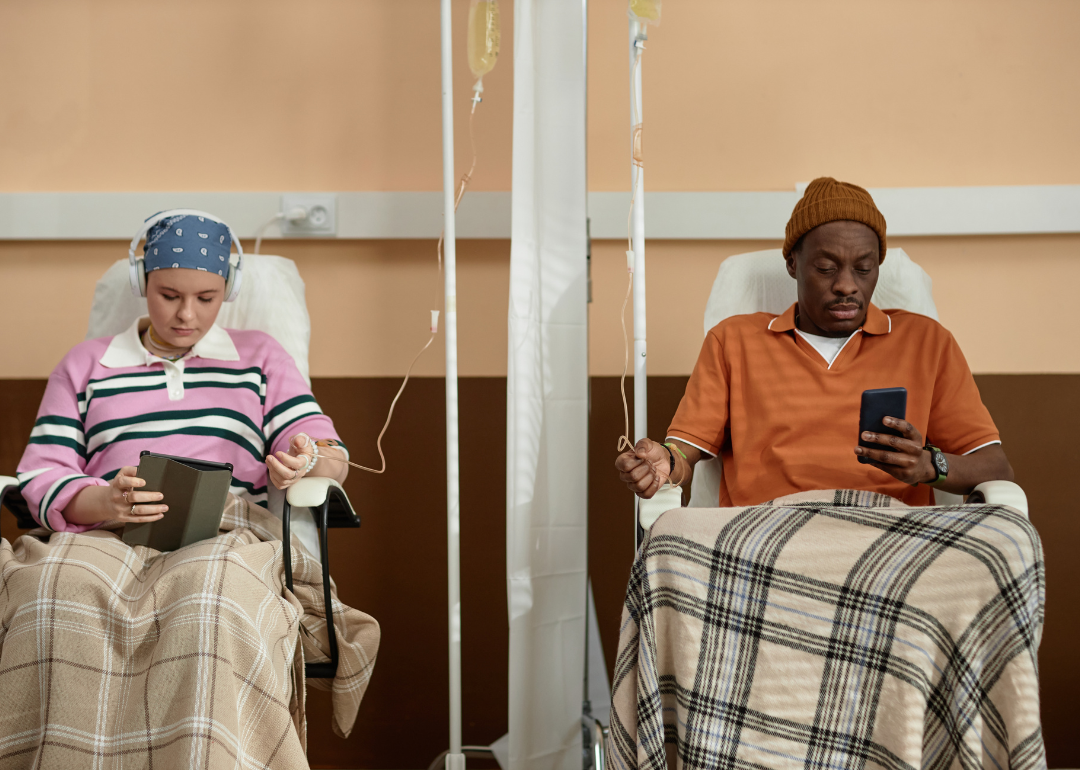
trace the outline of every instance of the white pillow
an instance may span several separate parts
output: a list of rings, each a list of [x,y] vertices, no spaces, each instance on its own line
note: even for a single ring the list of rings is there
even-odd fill
[[[731,256],[721,263],[705,309],[704,333],[729,316],[759,312],[781,314],[798,299],[796,281],[788,275],[781,248]],[[923,269],[911,260],[901,248],[890,248],[880,268],[879,280],[871,302],[883,309],[902,309],[939,319],[932,294],[932,281]]]

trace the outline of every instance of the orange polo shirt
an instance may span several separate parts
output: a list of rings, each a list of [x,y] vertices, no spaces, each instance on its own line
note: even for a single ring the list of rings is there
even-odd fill
[[[999,433],[981,398],[962,352],[951,334],[933,319],[901,310],[880,310],[871,303],[864,325],[852,335],[830,366],[807,341],[795,333],[796,304],[779,316],[763,313],[730,317],[710,330],[667,435],[723,459],[720,507],[752,505],[792,493],[821,489],[859,489],[884,493],[911,505],[933,505],[932,489],[924,484],[913,487],[872,466],[858,463],[854,448],[858,444],[861,395],[867,389],[902,387],[907,388],[907,420],[944,452],[961,455],[998,441]]]

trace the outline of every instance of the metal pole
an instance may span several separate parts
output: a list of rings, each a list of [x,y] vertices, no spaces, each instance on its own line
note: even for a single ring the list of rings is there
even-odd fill
[[[584,98],[583,103],[586,131],[585,152],[586,219],[586,248],[587,292],[586,303],[591,302],[591,236],[589,229],[588,207],[587,203],[588,193],[587,161],[588,63],[588,0],[582,0],[582,49],[584,81]],[[589,583],[587,582],[585,609],[585,624],[583,680],[583,717],[592,717],[589,695]],[[586,345],[588,362],[588,313],[586,313]],[[588,541],[588,513],[586,509],[586,545]],[[586,574],[588,582],[588,550],[586,546]],[[590,394],[589,407],[591,412],[591,383],[589,383]],[[588,470],[586,466],[586,480],[588,477]]]
[[[451,0],[441,0],[442,127],[443,134],[444,240],[444,333],[446,357],[447,522],[449,639],[450,748],[446,758],[446,770],[464,770],[466,761],[462,749],[460,561],[460,519],[456,296],[456,244],[454,198],[455,186],[453,114]]]
[[[634,205],[632,217],[633,229],[634,271],[633,282],[633,322],[634,344],[633,373],[634,379],[634,416],[633,435],[635,443],[647,435],[647,382],[646,327],[644,200],[644,169],[631,163],[631,182],[636,183],[634,193]],[[631,18],[629,24],[629,44],[631,83],[631,127],[643,121],[641,63],[637,44],[641,26],[636,19]],[[637,499],[635,495],[635,542],[637,542]]]

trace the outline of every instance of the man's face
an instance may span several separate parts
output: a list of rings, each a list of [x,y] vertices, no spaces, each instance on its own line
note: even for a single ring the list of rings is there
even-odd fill
[[[879,276],[879,240],[873,229],[859,222],[843,220],[823,224],[806,233],[798,247],[787,258],[788,273],[797,280],[798,292],[799,328],[806,333],[832,337],[848,336],[862,325]]]

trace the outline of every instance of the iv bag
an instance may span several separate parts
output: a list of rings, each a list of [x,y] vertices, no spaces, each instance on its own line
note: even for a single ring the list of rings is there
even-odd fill
[[[499,52],[500,41],[499,10],[497,0],[472,0],[469,12],[467,46],[469,66],[474,76],[479,79],[492,70],[496,63]]]
[[[629,0],[629,14],[643,24],[650,24],[658,27],[660,21],[662,0]]]

